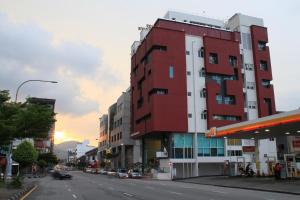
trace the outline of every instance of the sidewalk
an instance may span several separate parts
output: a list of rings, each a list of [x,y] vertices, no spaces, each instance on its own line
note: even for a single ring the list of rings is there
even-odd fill
[[[215,186],[235,188],[265,191],[282,193],[300,195],[300,179],[288,180],[275,180],[274,178],[270,177],[239,177],[217,176],[213,176],[211,177],[200,177],[192,178],[177,180],[175,181],[181,182],[192,183],[196,184],[211,185]]]
[[[38,182],[38,178],[34,179],[30,179],[26,178],[25,177],[24,182],[22,187],[18,189],[2,187],[0,189],[0,200],[6,200],[13,196],[13,195],[18,193],[22,191],[26,188],[32,186]]]

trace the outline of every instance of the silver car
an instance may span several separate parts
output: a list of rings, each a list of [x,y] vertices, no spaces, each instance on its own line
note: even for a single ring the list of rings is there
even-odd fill
[[[117,177],[122,178],[128,178],[127,170],[125,169],[119,169],[117,173]]]
[[[142,178],[142,176],[141,172],[137,169],[132,169],[128,171],[128,177],[131,178]]]

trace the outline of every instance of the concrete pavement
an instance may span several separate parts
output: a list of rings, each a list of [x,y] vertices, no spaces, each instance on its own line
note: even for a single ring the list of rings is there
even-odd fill
[[[198,185],[189,183],[166,181],[146,180],[120,179],[103,175],[88,174],[78,171],[71,172],[73,179],[71,180],[54,180],[50,177],[47,177],[40,179],[39,187],[26,199],[31,200],[80,200],[91,200],[95,199],[112,200],[122,199],[143,200],[192,200],[196,199],[211,200],[229,199],[234,200],[245,200],[249,199],[266,200],[299,199],[299,196],[275,193],[246,190],[230,188],[226,188],[204,185]]]
[[[239,177],[217,176],[212,176],[210,177],[200,177],[177,180],[177,181],[181,182],[215,186],[235,188],[246,189],[265,191],[292,194],[300,195],[300,183],[300,179],[282,180],[275,180],[275,178],[271,177]]]

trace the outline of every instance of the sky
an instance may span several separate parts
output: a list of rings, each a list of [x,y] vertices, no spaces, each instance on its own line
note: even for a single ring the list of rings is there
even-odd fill
[[[153,0],[149,1],[139,0],[40,0],[0,0],[0,89],[9,89],[13,97],[20,82],[30,79],[41,79],[58,81],[58,84],[42,83],[29,83],[23,86],[19,94],[19,100],[24,101],[26,97],[56,98],[56,110],[57,114],[56,131],[60,133],[55,142],[58,143],[69,140],[81,141],[87,138],[91,144],[96,145],[99,131],[99,117],[107,112],[107,108],[116,101],[117,97],[129,87],[130,73],[130,48],[132,43],[139,38],[138,27],[154,23],[157,18],[162,17],[168,10],[179,11],[224,20],[228,19],[237,12],[252,16],[263,18],[265,25],[268,29],[275,95],[277,110],[287,111],[300,108],[300,88],[299,84],[300,68],[298,61],[300,41],[299,13],[300,1],[296,0],[277,1],[273,0],[254,0],[250,1],[236,0],[217,1],[187,0]]]

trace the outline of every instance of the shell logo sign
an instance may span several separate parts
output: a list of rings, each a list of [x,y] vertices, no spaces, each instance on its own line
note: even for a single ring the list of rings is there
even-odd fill
[[[211,127],[213,128],[209,128],[211,129],[207,132],[205,134],[206,137],[216,137],[217,132],[217,128],[215,127]]]

